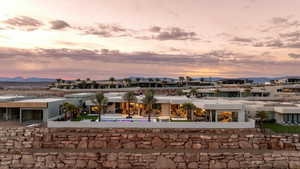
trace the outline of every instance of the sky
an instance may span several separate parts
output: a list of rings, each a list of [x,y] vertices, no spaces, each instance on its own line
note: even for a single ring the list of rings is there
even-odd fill
[[[300,74],[300,0],[183,0],[69,0],[0,0],[0,77],[13,77],[17,76],[74,79],[80,78],[105,79],[110,77],[121,78],[136,76],[153,77],[171,77],[176,78],[180,76],[203,77],[223,77],[227,78],[254,77],[296,76]]]

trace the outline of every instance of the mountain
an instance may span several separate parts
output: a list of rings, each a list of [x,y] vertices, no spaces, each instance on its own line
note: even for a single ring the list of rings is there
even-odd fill
[[[52,82],[56,81],[55,79],[47,78],[29,77],[31,78],[16,77],[8,78],[4,77],[0,77],[0,82]]]

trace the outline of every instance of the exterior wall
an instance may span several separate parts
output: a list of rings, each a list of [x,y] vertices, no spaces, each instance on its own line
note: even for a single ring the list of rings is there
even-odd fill
[[[161,116],[170,116],[171,112],[170,111],[170,107],[171,105],[167,103],[162,103],[161,106]]]
[[[283,123],[283,118],[282,114],[276,113],[275,112],[275,117],[276,123]]]
[[[75,121],[77,122],[71,121],[48,121],[46,125],[50,128],[104,128],[193,128],[197,129],[204,128],[255,128],[255,121],[251,119],[250,118],[248,122],[158,122],[154,123],[136,122],[103,122],[99,123],[95,122]]]
[[[63,103],[66,101],[64,100],[61,101],[51,102],[48,103],[48,108],[46,112],[49,114],[45,117],[47,117],[49,119],[60,115],[60,106],[64,104]]]

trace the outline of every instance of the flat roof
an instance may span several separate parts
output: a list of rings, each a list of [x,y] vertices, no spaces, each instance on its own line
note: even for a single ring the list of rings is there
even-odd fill
[[[22,96],[10,95],[0,95],[0,100],[8,100],[22,98],[26,98],[26,96]]]
[[[62,101],[67,100],[64,98],[38,98],[36,99],[28,99],[17,101],[15,102],[23,102],[38,103],[47,103],[51,102]]]
[[[65,95],[65,97],[73,98],[88,97],[94,96],[97,94],[95,93],[73,93],[75,94],[71,94]]]

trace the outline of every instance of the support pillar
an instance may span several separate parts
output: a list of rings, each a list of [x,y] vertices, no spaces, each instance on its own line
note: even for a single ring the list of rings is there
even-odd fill
[[[22,109],[20,107],[19,116],[20,114],[19,121],[21,124],[22,122]]]
[[[8,108],[6,107],[5,120],[8,121],[9,120],[8,113]]]

